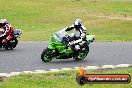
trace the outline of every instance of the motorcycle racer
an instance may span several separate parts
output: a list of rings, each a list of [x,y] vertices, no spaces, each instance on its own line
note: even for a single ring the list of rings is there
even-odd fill
[[[72,25],[61,30],[56,33],[58,34],[61,39],[62,37],[62,42],[68,43],[68,44],[71,48],[73,51],[77,51],[80,50],[80,46],[84,44],[85,43],[86,33],[86,29],[82,24],[82,20],[80,19],[76,19],[74,23],[73,25],[72,23]],[[67,32],[72,30],[73,30],[74,30],[74,32],[72,36],[73,37],[68,37],[68,40],[67,37]]]
[[[9,40],[13,38],[14,30],[13,26],[9,23],[8,23],[6,19],[1,19],[0,22],[0,27],[2,31],[1,35],[0,33],[0,37],[2,40],[1,39],[2,43],[6,45]]]
[[[41,55],[41,60],[45,62],[48,62],[54,59],[67,59],[71,58],[75,60],[82,60],[88,55],[89,51],[89,47],[90,43],[92,43],[94,41],[95,37],[95,35],[92,35],[86,34],[86,29],[82,24],[82,20],[80,19],[76,19],[74,23],[70,26],[63,29],[57,32],[56,32],[50,36],[50,43],[43,51]]]

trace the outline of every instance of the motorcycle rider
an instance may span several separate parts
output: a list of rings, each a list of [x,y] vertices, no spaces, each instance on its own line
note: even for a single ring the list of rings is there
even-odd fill
[[[82,24],[82,20],[80,19],[76,19],[74,23],[73,25],[72,23],[72,25],[61,30],[56,33],[60,36],[60,37],[62,40],[62,42],[67,43],[68,43],[68,44],[71,48],[73,51],[79,51],[80,50],[80,46],[84,44],[85,43],[86,33],[86,29]],[[67,37],[67,32],[72,30],[73,30],[74,30],[74,35],[72,37],[68,37],[68,40]]]
[[[12,38],[13,38],[14,30],[13,26],[9,23],[8,23],[6,19],[0,19],[0,27],[2,31],[2,34],[0,34],[0,38],[3,40],[1,40],[4,45],[7,45],[8,41]]]

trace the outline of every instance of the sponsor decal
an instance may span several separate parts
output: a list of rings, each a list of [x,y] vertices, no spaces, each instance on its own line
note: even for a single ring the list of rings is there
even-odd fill
[[[79,74],[76,75],[76,80],[78,84],[82,85],[88,83],[106,83],[104,84],[108,83],[119,84],[126,83],[130,83],[131,79],[131,76],[128,74],[86,74],[86,70],[84,70],[80,65],[79,70]]]

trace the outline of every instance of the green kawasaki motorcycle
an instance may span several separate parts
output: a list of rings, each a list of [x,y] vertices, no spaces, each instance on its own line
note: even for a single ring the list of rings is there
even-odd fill
[[[74,51],[66,44],[61,42],[60,38],[56,35],[58,34],[54,34],[50,36],[50,42],[51,42],[46,49],[44,49],[41,55],[41,58],[43,62],[48,62],[54,59],[67,59],[72,58],[76,60],[81,60],[85,58],[89,52],[89,44],[93,42],[95,39],[95,35],[91,35],[87,34],[86,37],[86,43],[85,43],[81,46],[81,50],[79,50],[78,54],[74,53],[76,52]]]

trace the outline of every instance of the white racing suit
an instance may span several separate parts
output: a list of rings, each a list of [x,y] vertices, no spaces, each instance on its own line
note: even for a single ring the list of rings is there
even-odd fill
[[[84,44],[85,43],[86,33],[86,29],[83,25],[79,26],[76,26],[72,25],[68,27],[61,30],[56,33],[58,36],[59,34],[60,39],[64,39],[62,38],[67,37],[68,33],[66,32],[73,30],[74,30],[74,33],[71,33],[74,35],[70,36],[69,42],[68,40],[68,45],[75,51],[76,51],[80,50],[80,46]]]

